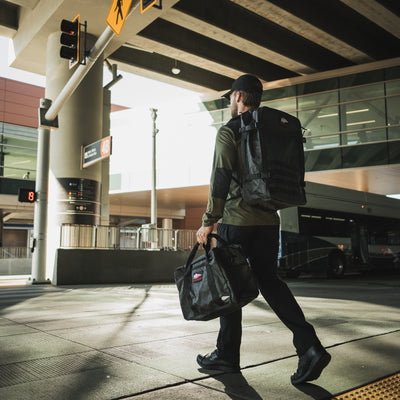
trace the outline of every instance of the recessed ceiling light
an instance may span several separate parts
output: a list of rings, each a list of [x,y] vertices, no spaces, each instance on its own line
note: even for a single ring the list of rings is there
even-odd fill
[[[181,71],[177,64],[177,60],[175,60],[175,62],[174,66],[171,70],[171,71],[174,75],[178,75]]]

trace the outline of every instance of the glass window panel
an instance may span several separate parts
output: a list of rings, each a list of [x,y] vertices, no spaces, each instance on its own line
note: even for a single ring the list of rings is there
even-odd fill
[[[220,109],[222,110],[213,111],[209,113],[211,118],[210,119],[210,125],[217,126],[219,127],[221,125],[230,119],[230,110],[228,109]]]
[[[387,68],[385,71],[385,79],[387,80],[396,79],[400,78],[400,67],[399,66],[395,67]]]
[[[369,130],[361,130],[356,132],[346,133],[342,133],[342,144],[351,145],[370,142],[386,141],[386,128],[381,129]]]
[[[19,149],[11,148],[8,146],[1,146],[0,150],[3,150],[3,159],[8,160],[4,163],[10,165],[11,162],[14,167],[20,167],[25,169],[25,165],[32,165],[31,162],[32,159],[36,160],[37,155],[36,152],[25,150],[27,149]],[[37,164],[35,160],[35,165]]]
[[[319,81],[309,82],[297,85],[297,91],[298,95],[302,95],[326,91],[337,89],[339,83],[337,78],[330,78],[332,79],[327,79]]]
[[[3,164],[4,168],[3,173],[6,177],[22,178],[35,179],[36,171],[36,161],[37,153],[35,141],[29,138],[17,139],[16,140],[15,135],[2,135],[1,139],[0,152],[2,152]]]
[[[223,98],[219,98],[214,100],[208,101],[201,103],[200,108],[202,109],[203,107],[209,111],[218,110],[222,108],[224,108],[229,105],[229,101],[227,99]]]
[[[20,149],[26,149],[28,152],[37,151],[37,144],[36,140],[32,140],[23,138],[18,138],[8,135],[2,135],[1,140],[0,138],[1,143],[0,144],[3,144],[8,146],[10,151],[13,151],[12,148]]]
[[[342,168],[342,165],[340,149],[336,148],[332,148],[328,149],[324,149],[311,151],[305,151],[305,171],[320,171],[325,170]]]
[[[303,127],[307,129],[307,133],[312,136],[336,132],[339,132],[339,108],[336,104],[335,106],[326,107],[308,110],[300,111],[298,113],[298,117],[301,122]]]
[[[391,164],[399,164],[400,162],[400,141],[390,141],[392,142],[388,142],[389,155],[389,159]]]
[[[344,102],[364,99],[376,97],[384,96],[384,83],[378,84],[359,87],[358,88],[342,89],[340,92],[340,96],[341,102]]]
[[[22,169],[10,168],[6,166],[3,169],[3,176],[7,178],[22,179],[36,180],[36,170],[23,171]]]
[[[395,96],[393,97],[388,97],[386,101],[387,101],[387,116],[388,126],[393,125],[400,124],[400,96]]]
[[[386,85],[386,95],[390,96],[388,95],[400,94],[400,80],[396,80],[396,81],[387,82]]]
[[[296,86],[286,86],[288,87],[277,88],[271,89],[264,91],[262,97],[262,101],[266,101],[279,99],[296,96]]]
[[[358,129],[378,127],[386,125],[385,107],[385,103],[384,99],[378,99],[374,100],[367,100],[359,102],[350,103],[341,105],[341,116],[342,130],[344,131]]]
[[[266,102],[264,102],[260,105],[278,109],[285,112],[292,113],[292,115],[296,115],[295,111],[297,107],[296,106],[296,98],[290,98],[292,99],[278,100]]]
[[[388,130],[388,138],[389,140],[393,140],[400,139],[400,126],[396,126],[398,127],[389,127]]]
[[[305,136],[306,141],[304,145],[304,150],[318,149],[334,147],[336,147],[340,145],[340,135],[338,134],[333,135],[315,136],[309,137],[306,132],[304,136]]]
[[[376,143],[374,144],[368,144],[352,146],[346,146],[342,148],[343,160],[343,168],[362,167],[387,164],[388,160],[387,143]]]
[[[371,71],[345,76],[340,78],[340,87],[344,87],[364,85],[365,84],[377,82],[385,80],[384,71],[383,69],[379,70]]]
[[[329,92],[325,93],[311,95],[298,97],[298,108],[301,109],[307,108],[318,107],[327,105],[332,104],[336,104],[339,102],[338,97],[338,91]]]

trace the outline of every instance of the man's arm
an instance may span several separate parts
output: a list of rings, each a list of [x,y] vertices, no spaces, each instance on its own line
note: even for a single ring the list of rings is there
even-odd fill
[[[214,155],[207,209],[202,219],[202,226],[197,233],[197,239],[199,243],[206,243],[208,234],[212,232],[213,226],[223,215],[224,207],[229,191],[231,181],[232,173],[236,165],[236,161],[237,154],[233,131],[225,126],[224,126],[219,129],[217,134]]]

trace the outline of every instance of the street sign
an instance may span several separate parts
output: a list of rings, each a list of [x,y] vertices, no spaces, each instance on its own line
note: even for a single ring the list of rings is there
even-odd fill
[[[114,32],[118,36],[119,36],[131,6],[132,0],[113,0],[112,4],[107,17],[106,22]]]
[[[88,145],[83,147],[82,166],[84,168],[89,166],[101,160],[110,156],[112,149],[112,137],[108,136],[100,140]]]
[[[141,12],[141,14],[148,10],[153,6],[155,6],[158,0],[140,0]]]

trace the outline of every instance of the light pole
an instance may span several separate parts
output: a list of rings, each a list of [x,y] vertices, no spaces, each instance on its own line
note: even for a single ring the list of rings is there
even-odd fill
[[[156,136],[159,131],[156,126],[157,113],[158,109],[150,109],[153,122],[152,139],[152,177],[151,200],[151,226],[153,230],[154,228],[153,234],[151,237],[152,248],[157,248],[157,230],[156,232],[157,225],[157,207],[156,184]]]

